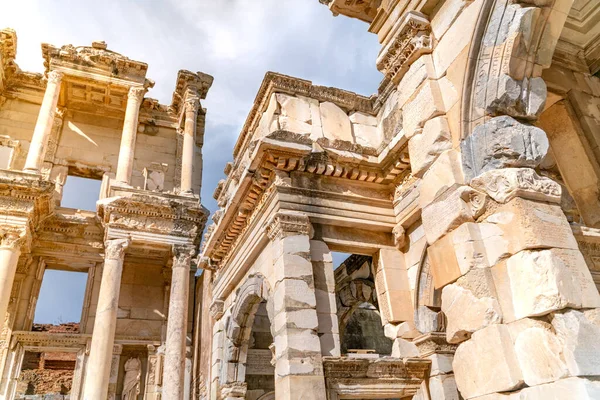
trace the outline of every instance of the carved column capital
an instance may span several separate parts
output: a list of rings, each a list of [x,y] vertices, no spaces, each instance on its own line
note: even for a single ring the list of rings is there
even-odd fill
[[[220,320],[224,313],[224,301],[219,299],[214,299],[210,305],[209,307],[209,311],[211,315],[215,320]]]
[[[198,112],[200,105],[200,98],[194,95],[190,95],[192,96],[186,96],[186,98],[184,104],[184,108],[186,115],[186,117],[189,117],[192,113],[191,117],[195,117],[195,116]]]
[[[113,239],[105,241],[105,259],[110,260],[123,260],[126,249],[130,246],[131,240],[127,238],[128,239]]]
[[[5,249],[16,250],[20,248],[24,241],[24,232],[16,231],[10,230],[12,231],[4,231],[0,230],[0,249]]]
[[[131,86],[128,92],[128,101],[132,101],[141,102],[146,91],[145,87]]]
[[[196,250],[193,246],[185,245],[172,245],[173,261],[173,268],[181,267],[190,268],[192,257],[196,254]]]
[[[266,230],[268,236],[272,241],[290,236],[299,235],[310,235],[312,231],[312,226],[307,215],[299,212],[289,211],[278,211],[271,219],[267,225]]]
[[[50,71],[47,76],[48,82],[49,83],[56,84],[60,84],[64,75],[62,72],[56,71],[52,70],[54,71]]]

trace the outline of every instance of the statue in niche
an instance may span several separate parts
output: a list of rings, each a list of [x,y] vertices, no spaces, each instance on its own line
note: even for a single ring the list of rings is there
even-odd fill
[[[140,393],[141,371],[141,363],[138,357],[134,358],[133,357],[128,359],[124,366],[125,372],[122,396],[122,400],[137,400],[138,396]]]

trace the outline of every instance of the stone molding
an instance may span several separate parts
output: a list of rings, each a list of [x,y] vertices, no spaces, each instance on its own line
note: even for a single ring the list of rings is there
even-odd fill
[[[312,229],[310,221],[307,215],[301,213],[289,211],[280,211],[275,213],[267,224],[266,233],[271,241],[279,240],[289,236],[298,235],[309,235]]]
[[[383,73],[385,77],[395,84],[398,84],[413,62],[417,60],[421,55],[433,52],[431,29],[429,21],[425,15],[414,11],[410,11],[398,22],[399,26],[396,28],[396,32],[393,37],[386,46],[382,48],[376,61],[377,69]]]
[[[454,354],[459,344],[449,344],[446,339],[446,332],[431,332],[418,337],[413,340],[413,342],[417,347],[421,357],[426,357],[433,354]]]
[[[131,245],[131,239],[110,239],[105,242],[105,260],[112,260],[123,261],[126,249]]]
[[[207,74],[200,72],[195,73],[187,70],[179,70],[177,75],[176,86],[172,99],[171,107],[178,113],[181,109],[183,103],[190,93],[196,96],[200,99],[205,99],[209,90],[212,85],[214,78]]]
[[[219,299],[214,299],[210,305],[209,307],[209,311],[212,317],[216,320],[220,320],[224,313],[224,301]]]

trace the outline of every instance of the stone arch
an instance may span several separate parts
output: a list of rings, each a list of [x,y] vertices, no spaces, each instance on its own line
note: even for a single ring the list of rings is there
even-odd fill
[[[441,311],[441,289],[436,289],[434,284],[430,261],[428,257],[428,247],[424,247],[422,253],[416,280],[413,303],[415,308],[414,315],[415,326],[419,332],[424,334],[435,331],[439,332],[444,330],[444,317]]]
[[[556,32],[562,31],[565,21],[556,17],[561,14],[553,11],[557,9],[564,9],[569,0],[557,0],[552,7],[536,7],[544,2],[523,0],[518,3],[504,0],[488,0],[483,2],[473,31],[466,68],[462,95],[461,114],[461,138],[466,138],[476,126],[484,122],[487,117],[499,115],[509,115],[516,118],[535,120],[543,110],[547,89],[540,72],[550,66],[558,39]],[[529,96],[535,92],[536,96]]]
[[[271,291],[267,281],[261,274],[254,274],[249,276],[243,284],[237,289],[235,299],[225,324],[226,343],[224,365],[222,369],[221,382],[231,396],[237,394],[243,397],[245,392],[245,366],[249,341],[255,315],[261,303],[266,302],[270,320],[273,321],[273,311]]]

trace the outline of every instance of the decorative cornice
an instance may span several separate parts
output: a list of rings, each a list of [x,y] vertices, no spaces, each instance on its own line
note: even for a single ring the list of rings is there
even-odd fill
[[[248,145],[248,143],[259,122],[263,112],[267,106],[272,93],[284,93],[292,95],[299,95],[307,97],[323,102],[331,102],[346,110],[354,110],[370,114],[374,114],[373,105],[373,99],[359,95],[355,93],[335,88],[313,85],[311,81],[296,78],[272,72],[267,72],[255,99],[253,106],[248,116],[237,141],[234,147],[233,155],[235,159]]]
[[[269,239],[273,241],[285,238],[286,237],[296,235],[309,235],[312,227],[309,219],[306,214],[292,211],[279,211],[273,215],[267,225],[266,230]]]
[[[105,260],[114,260],[123,261],[126,249],[130,246],[132,240],[128,239],[113,239],[105,241]]]
[[[171,106],[177,114],[180,111],[182,104],[191,93],[201,99],[205,99],[209,90],[212,85],[214,78],[211,76],[202,72],[193,73],[193,72],[186,70],[180,70],[178,72],[175,91],[173,93]]]
[[[398,21],[399,26],[394,28],[396,31],[392,38],[381,50],[376,62],[377,67],[392,83],[397,84],[408,70],[411,64],[422,55],[433,52],[432,43],[431,27],[429,21],[425,15],[417,12],[412,11],[407,13],[402,19]]]

